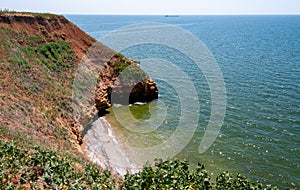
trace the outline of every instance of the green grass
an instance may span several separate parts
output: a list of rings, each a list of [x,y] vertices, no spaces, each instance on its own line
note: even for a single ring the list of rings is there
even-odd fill
[[[24,15],[39,16],[44,18],[55,17],[62,17],[62,16],[50,13],[46,13],[32,12],[18,12],[13,10],[5,9],[0,9],[0,15],[7,14],[13,14],[11,15],[15,14]]]
[[[16,65],[19,69],[26,70],[32,69],[31,68],[32,66],[31,65],[22,55],[20,51],[17,51],[15,54],[15,56],[11,56],[7,58],[7,61],[11,63]]]
[[[114,58],[117,58],[118,61],[113,65],[114,71],[113,76],[116,77],[120,76],[121,79],[124,85],[125,84],[131,85],[131,83],[134,84],[136,84],[137,80],[139,82],[147,78],[147,75],[137,64],[130,60],[125,58],[122,54],[118,53],[115,56],[114,54]]]
[[[43,43],[40,45],[35,47],[31,46],[27,46],[23,47],[23,50],[26,54],[28,58],[30,58],[37,57],[39,60],[39,64],[44,64],[49,70],[53,71],[60,72],[71,67],[70,63],[72,63],[72,61],[76,60],[76,57],[73,51],[69,42],[62,41],[59,41],[55,42],[51,42]],[[39,39],[38,37],[35,38]],[[36,60],[31,60],[34,61]]]
[[[116,64],[115,62],[114,69],[114,76],[116,77],[131,64],[130,62],[120,59]]]
[[[0,91],[5,94],[2,98],[7,106],[1,106],[1,112],[0,125],[4,124],[2,117],[10,123],[14,123],[16,131],[25,126],[24,130],[30,129],[29,132],[35,131],[39,134],[33,133],[32,138],[46,139],[45,137],[51,136],[57,139],[65,139],[69,136],[64,127],[71,125],[66,122],[65,126],[61,126],[60,120],[71,121],[72,103],[70,98],[72,95],[72,81],[74,77],[74,72],[77,58],[71,46],[71,42],[61,41],[53,41],[49,42],[42,36],[38,34],[31,36],[24,32],[18,32],[8,28],[0,27],[0,59],[1,79],[2,77],[1,86],[7,86],[6,91]],[[68,150],[70,141],[66,140],[66,148]],[[19,114],[17,118],[14,116],[16,111]],[[19,108],[14,106],[19,104]],[[49,109],[49,113],[44,112]],[[14,102],[15,98],[19,100]],[[22,123],[26,121],[25,125]]]

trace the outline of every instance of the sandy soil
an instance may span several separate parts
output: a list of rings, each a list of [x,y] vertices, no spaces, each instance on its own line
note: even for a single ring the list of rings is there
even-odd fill
[[[120,143],[117,139],[109,123],[105,119],[104,117],[100,117],[92,123],[89,129],[84,137],[86,144],[86,149],[87,155],[92,162],[102,167],[102,168],[110,170],[112,173],[123,176],[127,173],[125,172],[133,173],[137,172],[136,166],[132,163],[130,161],[124,149]]]

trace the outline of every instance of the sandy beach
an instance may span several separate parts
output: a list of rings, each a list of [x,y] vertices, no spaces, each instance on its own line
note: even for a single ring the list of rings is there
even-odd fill
[[[113,173],[118,175],[123,176],[128,172],[131,173],[137,172],[137,167],[132,163],[130,161],[124,149],[121,144],[115,136],[110,124],[108,122],[104,117],[100,117],[94,121],[86,133],[84,137],[86,144],[86,151],[89,159],[94,163],[102,167],[102,168],[110,170]]]

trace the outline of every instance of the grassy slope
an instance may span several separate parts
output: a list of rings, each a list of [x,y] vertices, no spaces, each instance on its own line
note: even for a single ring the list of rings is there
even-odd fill
[[[3,14],[12,15],[10,14],[22,15],[37,16],[46,18],[53,17],[59,17],[59,15],[49,13],[45,13],[31,12],[19,12],[7,10],[0,10],[0,15],[5,15]]]
[[[65,126],[71,126],[73,122],[72,115],[71,100],[72,94],[72,83],[78,59],[71,46],[70,42],[60,40],[54,41],[39,34],[35,35],[29,35],[24,31],[18,32],[8,28],[0,27],[0,131],[0,189],[9,189],[18,187],[22,189],[43,188],[56,188],[71,187],[76,188],[105,187],[113,186],[113,180],[109,172],[103,171],[87,162],[74,146],[76,147],[78,142],[69,136],[74,132],[69,128]]]
[[[40,36],[29,36],[24,32],[17,32],[10,29],[1,27],[0,29],[1,51],[0,67],[1,71],[0,76],[1,79],[0,98],[1,107],[0,112],[0,125],[1,133],[9,139],[14,138],[14,135],[21,131],[27,134],[33,140],[52,142],[57,146],[68,149],[69,144],[68,140],[68,132],[63,126],[61,122],[71,119],[71,87],[76,57],[68,42],[61,41],[53,42],[47,42]],[[22,46],[20,43],[29,45]]]

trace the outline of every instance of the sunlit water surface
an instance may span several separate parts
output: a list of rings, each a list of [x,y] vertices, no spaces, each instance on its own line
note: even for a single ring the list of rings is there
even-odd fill
[[[191,141],[176,157],[189,160],[193,164],[199,162],[204,163],[207,169],[212,173],[213,177],[221,171],[227,170],[233,173],[241,173],[255,179],[276,185],[282,188],[300,187],[300,65],[300,16],[185,16],[175,17],[153,16],[109,16],[67,15],[68,18],[92,36],[99,39],[104,35],[123,26],[131,24],[147,22],[159,22],[171,24],[181,27],[195,35],[206,44],[216,59],[223,73],[227,92],[227,107],[225,120],[217,139],[211,147],[203,154],[198,153],[199,144],[202,138],[210,116],[211,102],[208,84],[204,76],[189,59],[174,50],[157,45],[135,46],[121,53],[129,57],[138,60],[155,57],[167,60],[177,65],[188,74],[196,87],[200,104],[200,112],[195,119],[199,119],[198,127]],[[145,147],[159,144],[168,139],[175,130],[178,124],[181,111],[188,112],[181,107],[179,98],[173,87],[161,80],[156,80],[159,90],[159,99],[164,102],[167,107],[167,117],[160,126],[136,125],[137,128],[146,128],[157,127],[152,133],[134,133],[119,124],[115,118],[112,110],[106,117],[110,122],[121,141],[128,147]],[[143,105],[131,105],[130,110],[134,117],[142,121],[150,119],[149,104]],[[118,112],[125,121],[132,122],[125,114],[127,109],[119,106]],[[179,82],[177,88],[188,88]],[[155,111],[162,111],[158,106]]]

